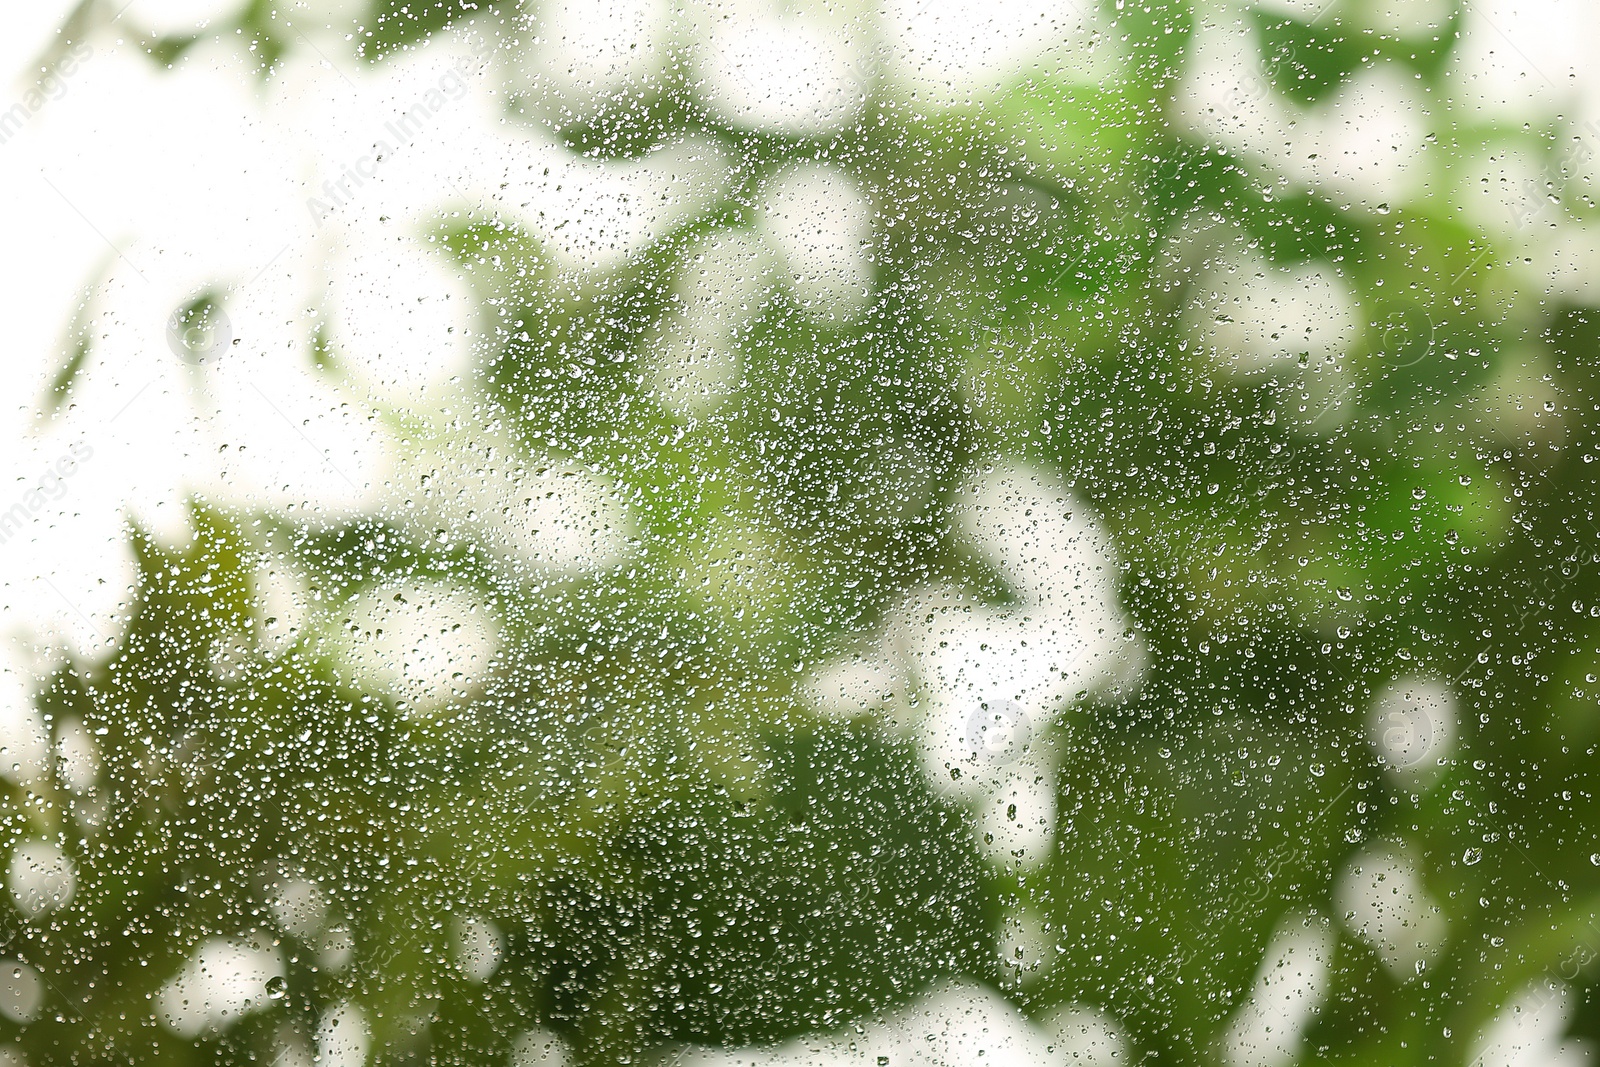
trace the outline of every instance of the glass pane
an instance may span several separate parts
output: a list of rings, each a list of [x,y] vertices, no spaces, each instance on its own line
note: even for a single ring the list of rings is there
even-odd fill
[[[1600,729],[1600,531],[1596,508],[1600,88],[1590,56],[1600,10],[1580,0],[479,0],[47,0],[3,15],[0,176],[7,212],[0,585],[0,1063],[679,1065],[1513,1065],[1586,1062],[1599,1042],[1600,830],[1591,783]]]

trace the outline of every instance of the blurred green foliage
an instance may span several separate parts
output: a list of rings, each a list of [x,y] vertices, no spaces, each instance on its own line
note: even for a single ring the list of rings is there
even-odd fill
[[[80,888],[69,909],[32,922],[10,915],[10,950],[49,978],[47,1015],[26,1028],[0,1021],[34,1063],[239,1062],[263,1057],[284,1018],[305,1024],[351,997],[366,1005],[383,1062],[488,1062],[534,1021],[567,1036],[583,1063],[642,1062],[673,1042],[767,1042],[885,1009],[952,973],[998,983],[1031,1014],[1068,1002],[1106,1007],[1125,1024],[1140,1062],[1214,1062],[1218,1038],[1286,913],[1338,916],[1331,886],[1367,842],[1403,842],[1448,922],[1446,949],[1418,976],[1395,976],[1365,944],[1341,932],[1327,1001],[1307,1040],[1306,1062],[1394,1064],[1462,1061],[1474,1029],[1513,991],[1565,957],[1592,920],[1600,879],[1591,791],[1600,667],[1593,446],[1598,322],[1587,309],[1553,307],[1510,273],[1516,254],[1462,219],[1449,198],[1358,213],[1317,194],[1276,195],[1234,157],[1181,135],[1170,106],[1195,13],[1177,1],[1118,5],[1111,23],[1132,59],[1112,86],[1028,72],[997,105],[939,115],[876,100],[850,132],[821,143],[720,128],[677,83],[598,115],[550,119],[575,149],[627,155],[689,128],[734,148],[752,185],[786,160],[824,155],[860,178],[883,218],[871,309],[857,323],[816,322],[780,293],[741,343],[747,373],[731,405],[689,426],[653,399],[637,367],[637,341],[665,312],[662,281],[692,237],[750,219],[741,193],[592,287],[565,287],[532,237],[477,219],[442,234],[485,299],[484,401],[513,440],[615,477],[644,515],[638,563],[593,579],[512,580],[472,544],[421,542],[375,520],[335,527],[194,506],[195,541],[176,550],[139,536],[140,597],[113,653],[63,665],[38,697],[52,724],[84,723],[105,758],[94,826],[61,782],[7,788],[12,834],[61,835],[76,858]],[[947,533],[948,500],[975,458],[1021,454],[1056,469],[1099,510],[1122,556],[1120,590],[1150,651],[1138,695],[1076,702],[1040,739],[1062,764],[1056,850],[1037,868],[986,866],[969,815],[932,792],[904,743],[871,721],[823,722],[794,692],[801,668],[849,642],[909,586],[943,577],[1003,594]],[[511,651],[475,702],[423,723],[342,678],[315,639],[259,655],[260,574],[287,564],[315,577],[315,596],[334,606],[399,574],[465,582],[512,623]],[[1271,263],[1336,262],[1366,320],[1327,385],[1307,360],[1250,375],[1224,374],[1190,338],[1195,273],[1172,269],[1172,248],[1200,224],[1236,226]],[[149,1003],[199,939],[262,929],[269,871],[287,864],[323,885],[356,946],[351,978],[319,968],[317,948],[286,934],[283,1003],[211,1039],[184,1041],[152,1024]],[[1430,85],[1441,79],[1459,14],[1435,40],[1374,39],[1346,21],[1252,16],[1277,94],[1322,100],[1363,64],[1392,61]],[[1370,746],[1366,708],[1392,677],[1420,670],[1451,680],[1464,695],[1456,753],[1436,778],[1410,789],[1383,775]],[[370,60],[420,41],[468,5],[378,4],[358,45]],[[999,962],[1000,917],[1022,904],[1050,923],[1059,956],[1040,977]],[[477,984],[448,965],[452,921],[492,917],[508,942],[494,978]],[[273,4],[251,3],[241,16],[268,66],[286,46]],[[905,514],[888,488],[914,454],[928,503]],[[1444,123],[1431,149],[1443,158],[1478,147],[1483,130]],[[231,671],[215,669],[217,647],[241,650]]]

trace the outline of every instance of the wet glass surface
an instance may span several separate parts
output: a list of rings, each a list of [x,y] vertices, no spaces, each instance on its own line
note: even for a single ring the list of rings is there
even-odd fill
[[[0,180],[7,210],[0,608],[0,1064],[467,1064],[817,1067],[1584,1063],[1599,1043],[1600,828],[1591,785],[1600,728],[1600,522],[1596,515],[1600,87],[1592,52],[1600,10],[1577,0],[836,0],[330,0],[50,0],[1,15]]]

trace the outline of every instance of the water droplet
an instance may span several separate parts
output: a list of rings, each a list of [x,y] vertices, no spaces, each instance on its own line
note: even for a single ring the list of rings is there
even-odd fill
[[[269,996],[273,999],[280,999],[284,997],[287,991],[287,982],[285,978],[281,976],[273,976],[266,981],[266,990]]]
[[[1480,861],[1482,857],[1482,849],[1475,847],[1469,847],[1464,852],[1462,858],[1462,863],[1469,866],[1474,865]]]

